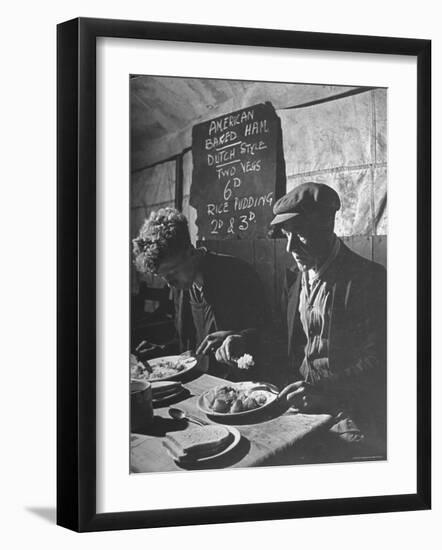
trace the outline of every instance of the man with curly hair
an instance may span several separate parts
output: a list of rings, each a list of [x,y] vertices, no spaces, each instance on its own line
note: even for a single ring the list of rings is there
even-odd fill
[[[162,277],[173,291],[175,308],[175,320],[181,351],[190,349],[207,356],[205,362],[210,373],[223,377],[240,378],[237,361],[246,353],[256,357],[260,334],[268,320],[267,306],[265,302],[263,289],[257,275],[250,265],[240,259],[227,255],[216,254],[204,248],[196,248],[192,246],[186,217],[175,208],[163,208],[151,214],[141,228],[138,237],[133,240],[134,264],[141,273],[149,272]]]

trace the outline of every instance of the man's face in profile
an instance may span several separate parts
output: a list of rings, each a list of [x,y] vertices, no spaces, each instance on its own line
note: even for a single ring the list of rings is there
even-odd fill
[[[157,274],[164,279],[169,287],[182,290],[191,288],[196,276],[196,268],[194,260],[194,256],[192,252],[192,248],[189,248],[178,254],[166,258],[161,262],[157,271]]]
[[[291,254],[295,261],[299,270],[306,271],[313,268],[317,268],[327,254],[329,249],[331,238],[333,234],[333,224],[322,216],[312,215],[303,215],[296,216],[288,220],[281,225],[281,230],[287,240],[286,251]]]

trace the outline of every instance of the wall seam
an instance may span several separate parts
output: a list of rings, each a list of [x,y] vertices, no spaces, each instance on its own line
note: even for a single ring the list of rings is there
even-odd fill
[[[371,149],[372,165],[370,169],[371,177],[371,223],[372,229],[371,234],[375,236],[376,230],[375,207],[375,178],[374,174],[375,170],[374,166],[376,165],[376,110],[375,95],[375,91],[370,91],[371,99],[371,109],[372,113],[371,120],[372,123],[371,128]]]
[[[350,172],[354,171],[387,166],[387,162],[382,162],[378,163],[368,163],[359,165],[349,166],[344,166],[329,168],[321,169],[293,174],[288,174],[287,179],[299,178],[318,175],[325,174],[335,173]]]

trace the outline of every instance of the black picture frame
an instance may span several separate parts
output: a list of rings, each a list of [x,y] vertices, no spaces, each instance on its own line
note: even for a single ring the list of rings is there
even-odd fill
[[[150,22],[79,18],[57,25],[57,93],[58,224],[57,305],[58,321],[57,350],[57,524],[79,532],[106,530],[280,519],[429,509],[431,505],[431,394],[430,390],[431,310],[430,270],[431,264],[431,40],[348,35]],[[94,238],[96,228],[96,37],[108,37],[220,44],[293,48],[342,52],[391,54],[416,57],[417,61],[417,278],[417,489],[416,493],[369,497],[234,505],[184,509],[144,510],[113,513],[96,513],[96,242]]]

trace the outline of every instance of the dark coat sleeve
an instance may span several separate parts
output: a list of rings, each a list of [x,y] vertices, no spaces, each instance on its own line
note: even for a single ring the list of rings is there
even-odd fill
[[[381,431],[385,431],[385,425],[386,411],[386,275],[385,268],[371,262],[365,265],[365,269],[357,273],[347,281],[345,287],[343,319],[341,321],[341,333],[331,345],[335,347],[332,359],[330,377],[321,381],[320,386],[325,390],[334,394],[338,402],[354,414],[355,419],[362,422],[366,421],[368,411],[375,421]]]
[[[338,380],[343,384],[347,381],[352,384],[365,383],[366,374],[372,377],[380,376],[385,371],[386,357],[386,272],[382,267],[372,263],[370,267],[362,276],[351,279],[346,283],[345,291],[346,295],[344,306],[345,321],[342,322],[340,343],[341,347],[335,354],[334,360],[336,364],[332,366],[332,375],[329,380],[330,383]],[[331,342],[332,347],[335,342]]]
[[[219,255],[211,258],[210,271],[210,288],[208,288],[211,303],[213,304],[218,330],[226,330],[244,336],[246,341],[247,352],[254,355],[258,352],[262,333],[270,321],[270,312],[266,295],[262,284],[255,270],[245,261],[229,256]]]
[[[263,331],[269,323],[270,317],[268,302],[263,286],[258,276],[251,266],[245,263],[241,263],[238,267],[235,284],[236,289],[235,296],[236,294],[235,302],[239,307],[236,316],[238,321],[232,319],[234,325],[239,327],[238,333],[245,337],[247,345],[251,352],[256,350],[259,345],[259,341]]]

